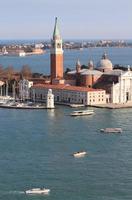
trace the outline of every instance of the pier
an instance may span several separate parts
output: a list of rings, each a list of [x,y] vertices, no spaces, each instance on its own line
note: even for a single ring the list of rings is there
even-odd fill
[[[128,102],[130,103],[121,103],[115,104],[111,103],[105,104],[93,105],[89,105],[89,106],[98,108],[102,108],[113,109],[117,109],[128,108],[132,108],[132,102]]]

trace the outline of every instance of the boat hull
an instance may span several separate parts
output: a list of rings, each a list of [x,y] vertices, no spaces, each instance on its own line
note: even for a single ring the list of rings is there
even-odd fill
[[[50,191],[50,189],[33,189],[25,191],[26,194],[33,195],[48,195]]]
[[[92,110],[81,110],[77,111],[73,111],[70,115],[71,116],[80,116],[91,115],[95,112]]]
[[[72,155],[77,158],[82,157],[83,157],[88,153],[84,152],[77,152]]]
[[[104,133],[122,133],[122,129],[120,128],[107,128],[105,129],[101,129],[100,131]]]

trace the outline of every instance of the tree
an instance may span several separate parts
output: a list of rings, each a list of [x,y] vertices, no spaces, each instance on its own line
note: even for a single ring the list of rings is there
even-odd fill
[[[14,71],[14,70],[13,66],[8,66],[5,71],[8,82],[9,81],[13,79]]]
[[[2,74],[3,74],[4,70],[2,65],[0,63],[0,79]]]
[[[88,66],[84,65],[83,66],[82,64],[81,69],[88,69]]]
[[[66,74],[71,71],[71,69],[67,67],[65,73]]]
[[[32,76],[32,72],[29,66],[28,65],[24,65],[21,70],[20,73],[21,76],[26,79],[30,78]]]

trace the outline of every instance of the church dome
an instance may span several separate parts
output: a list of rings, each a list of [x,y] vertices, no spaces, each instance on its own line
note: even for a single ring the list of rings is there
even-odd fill
[[[99,69],[99,70],[104,72],[113,70],[112,62],[107,58],[107,54],[106,53],[104,54],[103,55],[101,59],[97,65],[97,66]]]

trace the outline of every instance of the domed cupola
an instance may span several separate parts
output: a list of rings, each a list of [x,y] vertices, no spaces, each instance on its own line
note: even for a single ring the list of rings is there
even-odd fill
[[[98,62],[97,66],[100,71],[105,72],[113,70],[112,62],[109,60],[106,53],[104,53],[100,61]]]

